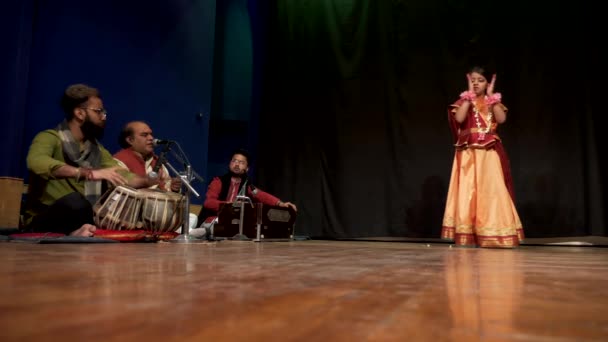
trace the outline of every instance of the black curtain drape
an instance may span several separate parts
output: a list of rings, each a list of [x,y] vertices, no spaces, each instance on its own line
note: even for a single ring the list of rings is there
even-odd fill
[[[498,129],[510,158],[515,187],[516,204],[528,237],[606,235],[606,183],[602,178],[607,169],[605,158],[600,158],[602,133],[599,123],[604,111],[603,65],[606,55],[601,51],[599,12],[585,4],[419,0],[406,1],[340,0],[309,1],[279,0],[269,13],[265,75],[260,122],[259,181],[274,193],[299,205],[296,233],[317,237],[341,238],[382,236],[407,237],[439,237],[454,151],[447,121],[447,108],[466,87],[465,72],[472,64],[482,64],[497,71],[497,88],[509,110],[508,121]]]

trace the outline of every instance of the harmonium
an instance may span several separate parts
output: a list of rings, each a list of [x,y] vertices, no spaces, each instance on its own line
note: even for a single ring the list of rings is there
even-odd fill
[[[251,203],[251,201],[241,201],[233,203],[223,203],[220,207],[217,218],[217,222],[214,224],[212,232],[214,238],[226,238],[234,240],[273,241],[293,240],[296,216],[296,212],[291,208],[264,205],[261,203]]]

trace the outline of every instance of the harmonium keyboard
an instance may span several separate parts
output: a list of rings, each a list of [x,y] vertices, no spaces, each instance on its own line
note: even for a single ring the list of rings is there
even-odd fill
[[[296,217],[296,212],[291,208],[264,205],[261,203],[253,203],[249,202],[245,202],[225,203],[221,204],[218,214],[218,220],[213,227],[213,238],[225,238],[237,240],[270,241],[293,240]]]

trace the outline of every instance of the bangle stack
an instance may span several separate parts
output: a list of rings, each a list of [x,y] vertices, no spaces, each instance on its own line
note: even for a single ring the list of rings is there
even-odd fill
[[[502,98],[500,93],[495,93],[490,96],[486,96],[485,99],[487,104],[489,105],[493,105],[501,102]],[[470,91],[465,91],[460,94],[460,99],[467,101],[473,102],[475,100],[476,96],[474,92]]]
[[[92,180],[92,171],[94,170],[87,168],[79,168],[79,178],[81,173],[83,179],[86,180]]]
[[[472,91],[465,91],[460,94],[460,98],[463,100],[469,101],[471,102],[475,100],[476,96],[474,92]]]
[[[493,105],[501,102],[501,94],[499,93],[495,93],[492,95],[487,97],[487,101],[486,99],[488,105]]]

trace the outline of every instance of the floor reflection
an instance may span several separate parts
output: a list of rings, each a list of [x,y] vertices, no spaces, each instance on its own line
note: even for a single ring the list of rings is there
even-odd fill
[[[445,253],[445,276],[449,305],[453,322],[452,329],[455,334],[486,336],[509,334],[515,332],[515,314],[522,301],[523,277],[521,266],[521,254],[516,250],[466,249],[453,249],[452,253]]]

